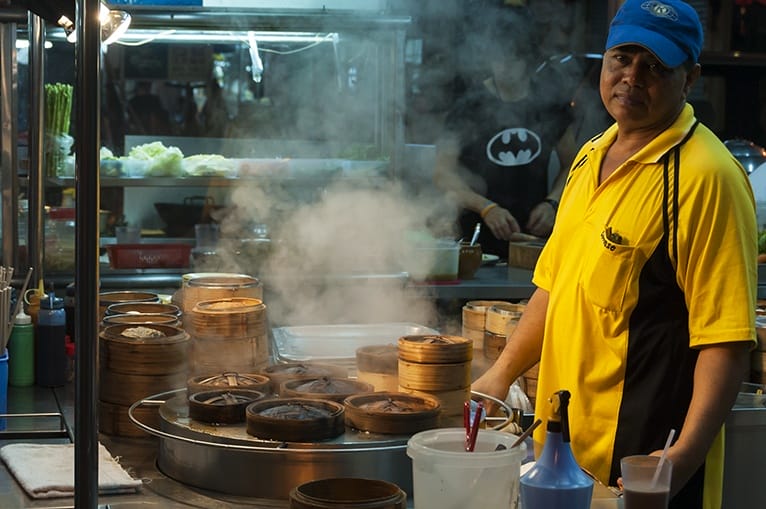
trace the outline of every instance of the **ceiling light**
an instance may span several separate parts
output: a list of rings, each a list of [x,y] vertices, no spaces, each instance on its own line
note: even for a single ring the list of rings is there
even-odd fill
[[[101,37],[103,45],[108,45],[116,41],[128,30],[131,20],[131,15],[124,11],[112,10],[102,2],[100,5],[100,10],[99,17],[101,25]],[[67,40],[71,43],[76,42],[76,33],[74,23],[65,16],[61,16],[58,23],[65,31]]]

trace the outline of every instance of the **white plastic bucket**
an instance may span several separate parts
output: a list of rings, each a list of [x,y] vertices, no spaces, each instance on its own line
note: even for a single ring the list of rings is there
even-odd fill
[[[412,460],[414,509],[463,509],[471,507],[486,509],[513,509],[518,507],[519,483],[521,462],[526,455],[526,444],[510,449],[517,437],[509,433],[492,430],[479,430],[474,452],[464,451],[465,430],[461,428],[442,428],[419,432],[410,438],[407,445],[407,454]],[[496,450],[499,445],[505,446],[503,450]]]

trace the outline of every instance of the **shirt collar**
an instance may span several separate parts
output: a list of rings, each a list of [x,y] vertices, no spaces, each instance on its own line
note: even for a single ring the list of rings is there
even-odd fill
[[[641,163],[655,163],[659,162],[663,155],[675,145],[682,141],[694,124],[695,120],[693,107],[687,103],[682,110],[671,126],[662,132],[653,140],[629,159]],[[616,139],[618,128],[616,122],[606,130],[603,135],[593,142],[593,149],[597,150],[606,151]]]

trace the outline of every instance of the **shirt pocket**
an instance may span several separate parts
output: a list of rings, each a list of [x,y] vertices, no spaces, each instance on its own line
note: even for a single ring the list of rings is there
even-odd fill
[[[584,268],[581,283],[585,296],[590,303],[605,310],[615,312],[622,312],[632,287],[637,286],[636,278],[640,270],[640,250],[632,246],[613,244],[608,247],[604,246],[600,247],[600,254],[591,258]]]

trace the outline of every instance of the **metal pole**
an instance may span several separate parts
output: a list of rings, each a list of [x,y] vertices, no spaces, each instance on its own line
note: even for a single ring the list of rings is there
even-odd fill
[[[44,175],[43,171],[44,153],[43,145],[44,139],[44,76],[45,56],[44,52],[45,38],[45,23],[43,19],[30,12],[28,17],[30,46],[29,51],[29,67],[30,79],[29,92],[30,98],[29,121],[29,138],[28,153],[29,159],[28,180],[28,199],[29,205],[27,246],[29,263],[33,268],[34,281],[38,281],[44,278],[43,266],[44,254],[44,225],[43,221],[44,199]],[[36,283],[29,286],[35,288]]]
[[[79,509],[96,508],[98,503],[98,455],[97,384],[96,362],[98,358],[98,323],[99,251],[98,209],[99,205],[100,89],[101,38],[99,16],[100,0],[76,0],[76,27],[77,31],[75,101],[76,108],[75,129],[76,170],[75,174],[76,204],[76,256],[75,279],[76,292],[75,327],[76,346],[75,357],[75,506]]]
[[[17,246],[17,220],[18,174],[17,151],[17,117],[18,77],[15,45],[16,39],[16,23],[1,23],[0,28],[0,120],[2,128],[0,132],[0,157],[2,200],[2,251],[4,264],[17,266],[18,253]]]

